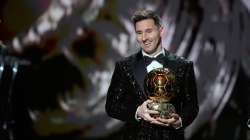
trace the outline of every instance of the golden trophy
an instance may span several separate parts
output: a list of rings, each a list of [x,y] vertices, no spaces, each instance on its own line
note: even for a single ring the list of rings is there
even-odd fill
[[[149,99],[153,100],[153,102],[148,104],[148,109],[153,110],[155,110],[159,112],[159,114],[155,115],[153,115],[153,117],[170,118],[170,114],[176,112],[174,105],[170,103],[171,99],[175,96],[175,91],[174,87],[175,77],[174,73],[169,69],[167,68],[158,68],[149,72],[146,76],[144,82],[144,87],[145,93]]]

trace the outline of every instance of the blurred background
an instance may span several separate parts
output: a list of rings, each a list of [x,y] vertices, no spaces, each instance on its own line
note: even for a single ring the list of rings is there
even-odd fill
[[[250,132],[246,122],[250,117],[250,0],[244,0],[125,0],[21,0],[0,0],[0,7],[0,140],[7,140],[25,139],[38,140],[116,140],[116,136],[120,135],[120,130],[124,123],[107,116],[104,109],[106,94],[114,67],[116,61],[133,53],[139,49],[135,39],[134,27],[129,18],[135,10],[143,8],[154,10],[162,17],[166,31],[163,41],[164,47],[171,52],[189,59],[194,62],[197,83],[200,111],[195,121],[185,130],[185,139],[190,140],[250,140]]]

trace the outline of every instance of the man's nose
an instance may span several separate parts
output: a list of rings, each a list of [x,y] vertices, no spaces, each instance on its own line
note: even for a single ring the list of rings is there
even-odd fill
[[[142,41],[146,41],[147,40],[147,36],[146,33],[143,33],[142,36]]]

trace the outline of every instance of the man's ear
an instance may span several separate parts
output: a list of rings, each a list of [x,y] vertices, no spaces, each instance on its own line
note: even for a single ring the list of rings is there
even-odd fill
[[[166,35],[166,30],[162,25],[159,30],[160,32],[160,36],[162,37]]]

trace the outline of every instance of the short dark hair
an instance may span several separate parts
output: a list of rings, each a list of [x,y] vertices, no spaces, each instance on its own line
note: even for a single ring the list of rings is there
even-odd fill
[[[136,23],[142,20],[149,19],[153,19],[156,25],[159,27],[161,26],[161,20],[160,18],[154,11],[150,10],[137,10],[139,11],[135,11],[131,18],[132,21],[134,25],[134,27]]]

